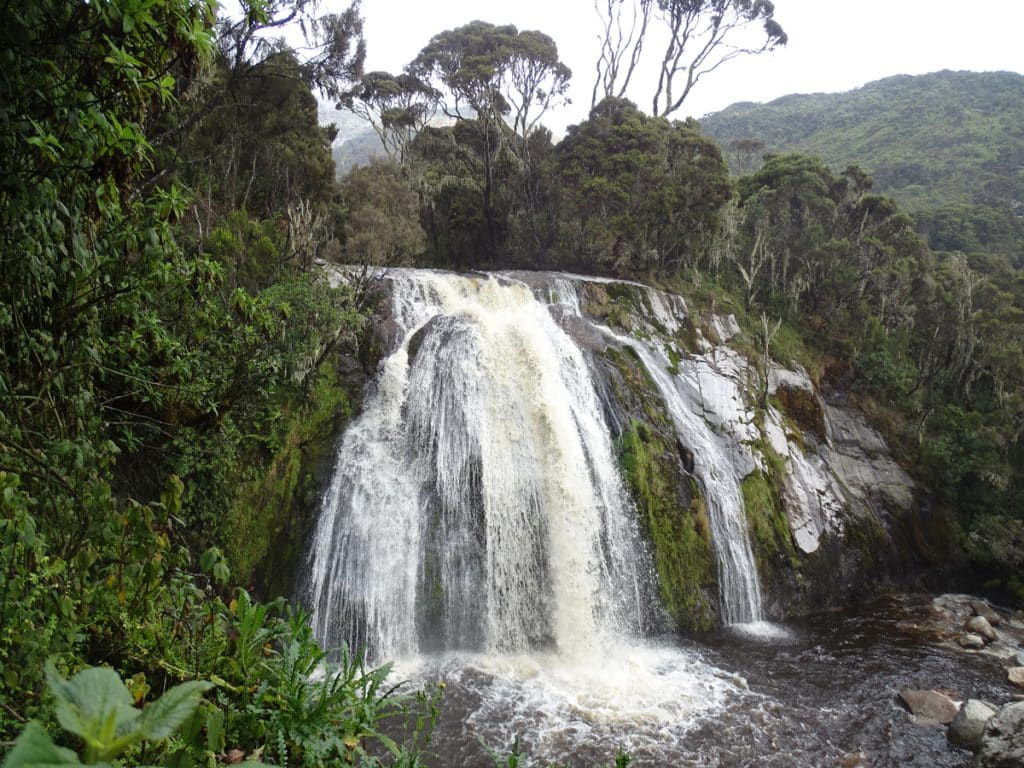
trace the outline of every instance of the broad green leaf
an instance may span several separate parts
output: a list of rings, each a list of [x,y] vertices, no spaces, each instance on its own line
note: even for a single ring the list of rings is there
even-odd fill
[[[79,736],[89,744],[101,748],[113,741],[115,737],[126,732],[127,726],[139,717],[140,712],[134,708],[132,696],[116,672],[109,668],[93,667],[83,670],[69,680],[64,680],[52,663],[48,661],[46,669],[48,683],[57,701],[56,712],[57,720],[63,728]]]
[[[148,705],[143,711],[138,730],[142,738],[148,740],[161,740],[169,737],[193,714],[205,692],[213,687],[212,683],[204,681],[185,682],[168,690],[157,700]]]
[[[32,720],[18,738],[3,764],[3,768],[47,768],[55,766],[81,765],[79,759],[73,751],[55,745],[49,735],[40,724]]]

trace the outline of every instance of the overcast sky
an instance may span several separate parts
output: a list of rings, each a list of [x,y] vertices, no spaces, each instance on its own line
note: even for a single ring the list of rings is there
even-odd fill
[[[789,45],[771,53],[734,60],[699,83],[675,117],[700,116],[739,101],[769,101],[784,94],[844,91],[889,75],[926,73],[944,69],[1024,72],[1024,0],[776,0],[776,17],[789,35]],[[436,33],[479,19],[497,24],[513,23],[521,29],[538,29],[555,38],[562,60],[573,70],[572,105],[543,121],[559,134],[567,124],[584,120],[590,104],[599,25],[591,0],[362,0],[368,46],[367,69],[401,70]],[[645,111],[650,111],[651,72],[631,95]],[[347,0],[324,0],[321,9],[334,10],[347,6]]]

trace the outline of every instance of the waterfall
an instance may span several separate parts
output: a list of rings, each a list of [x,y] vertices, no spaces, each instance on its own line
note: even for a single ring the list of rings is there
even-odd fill
[[[345,642],[367,645],[373,658],[390,658],[432,648],[515,652],[553,645],[562,654],[581,658],[593,653],[609,638],[640,634],[652,599],[650,557],[642,543],[632,506],[616,465],[612,444],[585,355],[527,286],[513,279],[401,270],[391,273],[392,313],[401,333],[400,345],[383,361],[375,389],[367,397],[363,413],[344,434],[315,533],[308,584],[315,634],[330,647]],[[564,282],[552,284],[551,298],[572,300]]]
[[[667,406],[680,440],[694,455],[694,473],[698,479],[706,502],[717,571],[720,603],[719,616],[723,624],[748,623],[763,620],[762,597],[756,566],[751,547],[740,481],[745,472],[737,471],[737,461],[733,453],[740,448],[734,441],[713,430],[706,415],[709,402],[714,403],[716,398],[702,384],[725,385],[728,398],[731,381],[709,373],[705,361],[683,360],[678,363],[679,373],[673,377],[669,372],[669,361],[663,354],[647,344],[633,340],[632,344],[651,375]]]
[[[719,617],[723,624],[759,622],[763,619],[762,596],[755,561],[751,547],[740,480],[757,466],[742,441],[760,437],[744,415],[743,398],[736,383],[741,374],[734,353],[719,349],[723,359],[715,360],[714,355],[686,357],[673,366],[660,347],[636,337],[620,335],[607,327],[601,327],[602,332],[619,343],[633,348],[650,374],[669,411],[680,442],[695,455],[694,473],[700,484],[706,502],[717,571],[720,604]],[[645,294],[651,313],[649,322],[672,334],[680,328],[680,313],[686,313],[679,298],[637,283]],[[560,302],[578,311],[580,304],[567,293],[563,278],[557,282]]]

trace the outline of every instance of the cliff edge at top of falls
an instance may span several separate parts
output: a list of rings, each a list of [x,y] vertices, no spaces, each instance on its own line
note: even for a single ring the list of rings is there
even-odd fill
[[[723,562],[729,556],[720,538],[748,536],[767,618],[782,618],[892,586],[911,588],[945,584],[961,562],[948,521],[932,510],[927,491],[914,482],[848,393],[825,385],[795,360],[762,360],[756,333],[730,312],[692,310],[686,297],[633,282],[560,273],[501,272],[469,275],[469,283],[490,281],[527,288],[585,354],[625,482],[650,549],[662,604],[678,629],[697,632],[721,623],[729,596],[722,590]],[[361,361],[368,372],[404,343],[412,367],[434,322],[429,318],[404,336],[389,286],[425,273],[415,270],[391,270],[380,283],[380,299]],[[740,528],[722,528],[720,519],[731,493],[743,511]]]

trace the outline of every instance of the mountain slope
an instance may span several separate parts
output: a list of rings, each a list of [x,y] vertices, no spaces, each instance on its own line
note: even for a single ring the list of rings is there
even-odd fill
[[[767,104],[739,103],[701,119],[702,129],[720,141],[728,152],[732,148],[734,166],[741,158],[732,142],[739,139],[760,139],[766,152],[798,151],[819,156],[837,170],[855,162],[874,176],[877,190],[891,195],[911,211],[924,211],[962,203],[991,207],[1018,215],[1024,214],[1024,76],[1010,72],[982,73],[944,71],[920,76],[902,75],[883,79],[843,94],[788,95]]]

